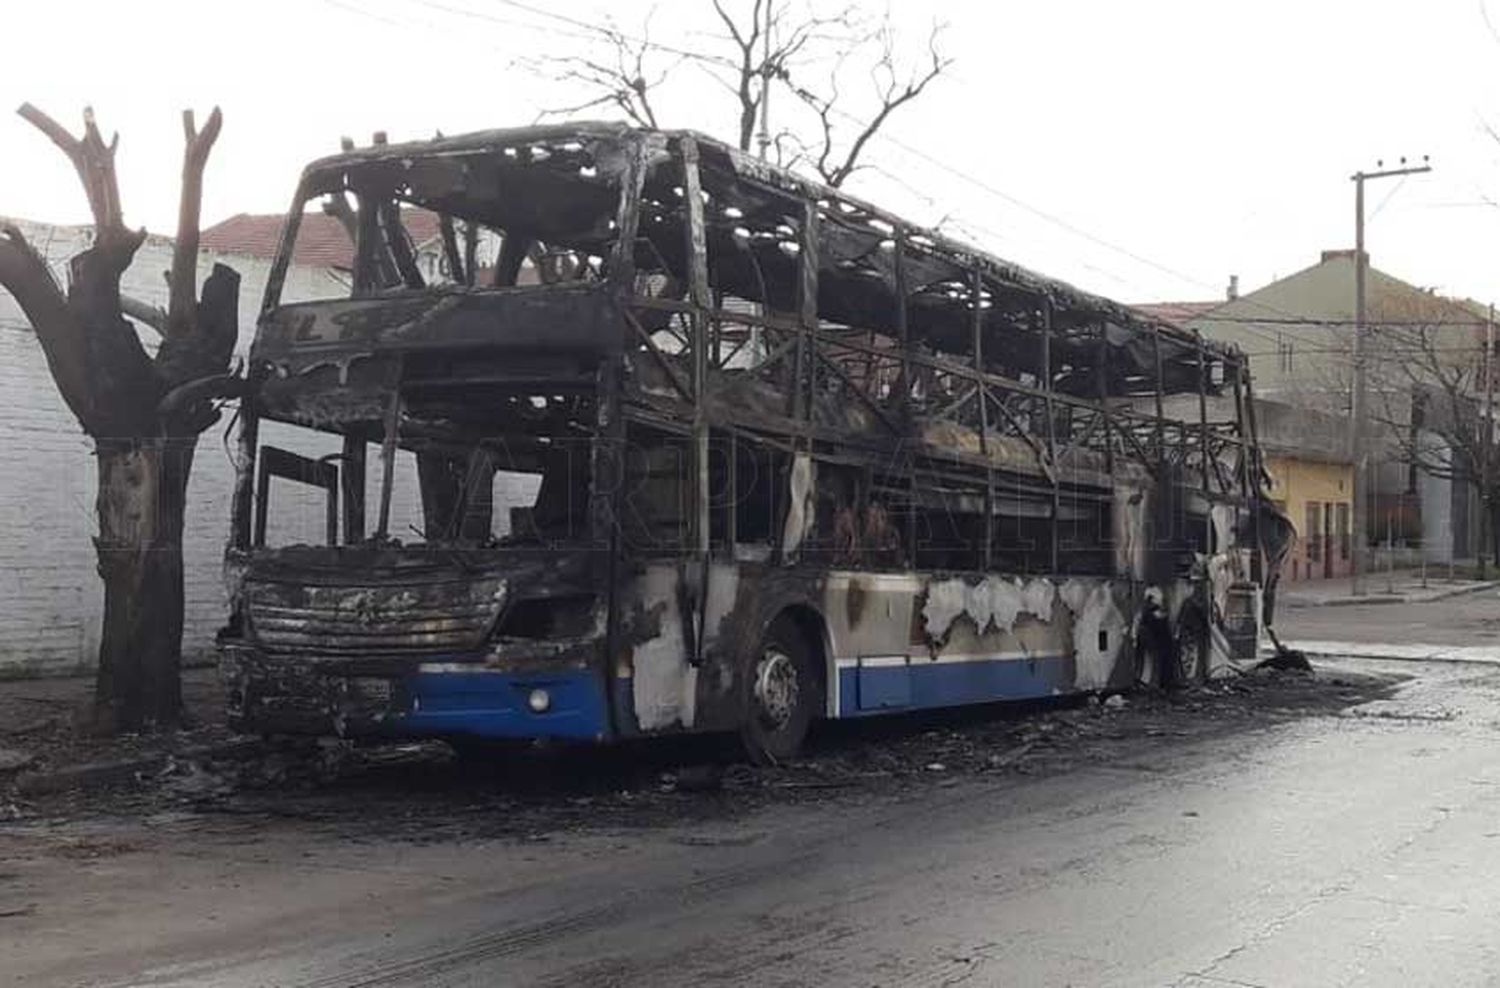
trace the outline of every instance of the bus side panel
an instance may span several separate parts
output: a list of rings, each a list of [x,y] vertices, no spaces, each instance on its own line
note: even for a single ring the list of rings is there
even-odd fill
[[[1136,680],[1134,629],[1139,586],[1126,579],[952,576],[906,573],[814,572],[793,567],[713,563],[706,570],[691,561],[648,563],[620,586],[619,642],[611,687],[617,722],[623,735],[733,729],[742,715],[738,667],[772,620],[786,606],[816,610],[825,626],[826,716],[838,717],[1125,688]],[[1188,596],[1186,584],[1169,590],[1170,602],[1179,608]],[[693,662],[696,643],[702,660]]]
[[[798,568],[714,561],[706,567],[695,559],[648,562],[624,581],[617,592],[619,639],[612,676],[615,709],[622,732],[642,734],[736,729],[744,716],[741,667],[775,616],[788,607],[816,608],[824,575]],[[818,651],[830,655],[833,648],[827,640],[818,643]]]
[[[681,567],[676,562],[651,562],[623,578],[616,590],[618,640],[610,671],[616,718],[622,734],[660,733],[694,728],[697,669],[689,662],[688,635],[694,616],[689,608],[685,614]]]
[[[1134,618],[1138,604],[1129,581],[1071,578],[1059,584],[1045,578],[983,577],[929,577],[917,574],[832,574],[824,598],[833,640],[841,645],[832,660],[829,716],[861,716],[884,711],[936,707],[1125,687],[1134,682]]]

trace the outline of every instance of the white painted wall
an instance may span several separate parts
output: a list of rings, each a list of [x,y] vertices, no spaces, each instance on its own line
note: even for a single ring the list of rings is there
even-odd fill
[[[1434,476],[1426,470],[1418,471],[1418,489],[1422,527],[1422,554],[1428,563],[1446,563],[1454,559],[1452,480]],[[1432,464],[1447,464],[1451,457],[1451,449],[1440,435],[1424,430],[1418,436],[1422,457]]]
[[[73,673],[93,667],[102,613],[102,594],[93,555],[95,467],[91,444],[56,391],[37,340],[12,296],[0,289],[0,675]],[[184,652],[191,659],[211,654],[214,633],[224,622],[226,603],[221,569],[234,475],[225,448],[230,414],[200,438],[189,488],[184,550],[186,602]],[[200,283],[218,260],[241,274],[239,354],[247,352],[270,264],[259,257],[203,254],[199,266]],[[171,239],[152,236],[143,244],[121,285],[126,294],[164,307],[168,290],[163,275],[171,266]],[[271,497],[296,510],[276,518],[269,541],[323,541],[322,504],[310,490],[282,484]],[[68,259],[87,246],[91,230],[12,220],[52,265],[59,284],[66,284]],[[392,533],[413,538],[409,525],[420,526],[420,507],[410,455],[403,454],[393,496]],[[292,268],[282,295],[288,301],[341,294],[345,290],[330,271],[316,268]],[[523,477],[500,475],[496,487],[497,530],[507,530],[510,504],[529,504],[534,499],[535,483]],[[297,451],[322,451],[329,438],[268,422],[262,429],[263,440]],[[142,329],[143,340],[154,350],[153,333]],[[371,469],[371,485],[378,483],[379,471]]]

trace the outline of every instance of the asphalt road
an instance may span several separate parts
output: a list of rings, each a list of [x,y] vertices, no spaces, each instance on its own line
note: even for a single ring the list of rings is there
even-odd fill
[[[1062,773],[962,777],[950,785],[866,798],[835,791],[825,800],[635,829],[584,830],[539,840],[383,841],[376,826],[358,841],[315,820],[281,828],[258,818],[203,825],[188,812],[139,821],[73,820],[12,833],[0,880],[26,883],[32,906],[0,919],[0,983],[47,984],[370,986],[521,985],[1013,985],[1186,986],[1476,985],[1500,982],[1500,668],[1490,666],[1359,663],[1358,669],[1413,675],[1392,697],[1244,731],[1189,738],[1160,737]],[[26,840],[47,844],[48,854],[17,853]]]
[[[1493,589],[1417,604],[1387,604],[1344,606],[1278,607],[1276,629],[1283,639],[1305,639],[1375,643],[1455,645],[1462,646],[1500,646],[1500,590]],[[1380,590],[1378,578],[1371,581],[1375,590]]]

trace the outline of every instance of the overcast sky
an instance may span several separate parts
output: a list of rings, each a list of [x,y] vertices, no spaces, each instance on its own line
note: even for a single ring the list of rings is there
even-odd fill
[[[1500,129],[1500,45],[1479,0],[1259,0],[1253,3],[1222,0],[897,0],[895,17],[918,54],[933,16],[949,24],[942,43],[956,64],[925,96],[894,118],[847,189],[923,223],[947,217],[947,229],[1004,257],[1125,301],[1218,298],[1232,272],[1247,290],[1313,263],[1322,249],[1353,245],[1353,171],[1430,154],[1432,174],[1370,185],[1368,243],[1374,265],[1416,284],[1488,302],[1500,297],[1500,146],[1485,127]],[[640,34],[653,6],[650,36],[665,46],[707,47],[707,0],[569,0],[274,0],[229,4],[183,0],[18,0],[7,5],[0,108],[31,100],[72,126],[86,102],[121,136],[119,167],[127,221],[167,234],[175,225],[181,108],[222,106],[227,122],[206,178],[205,223],[239,212],[282,212],[305,161],[336,149],[339,137],[385,129],[396,140],[530,123],[541,109],[577,100],[550,88],[526,59],[540,52],[577,50],[579,32],[546,12],[588,20],[610,10],[623,30]],[[80,189],[61,155],[26,123],[0,115],[0,147],[5,149],[0,214],[67,223],[88,219]],[[732,136],[733,106],[699,70],[683,65],[665,84],[662,122]],[[867,82],[847,79],[850,113],[868,113]],[[1500,0],[1490,0],[1490,18],[1500,26]]]

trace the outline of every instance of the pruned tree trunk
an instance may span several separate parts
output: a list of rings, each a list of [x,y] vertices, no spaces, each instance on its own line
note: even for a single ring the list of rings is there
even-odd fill
[[[180,659],[184,596],[182,542],[187,484],[196,436],[185,439],[97,442],[99,535],[96,541],[99,573],[105,584],[105,611],[96,689],[96,706],[100,723],[108,727],[176,723],[181,708]]]
[[[196,278],[202,174],[222,121],[216,108],[201,133],[187,111],[179,225],[170,280],[170,305],[164,313],[120,296],[120,281],[146,234],[125,228],[113,166],[117,139],[105,144],[89,110],[81,140],[29,104],[19,111],[64,150],[78,173],[95,218],[95,244],[72,259],[66,295],[55,282],[46,263],[13,227],[0,234],[0,284],[14,295],[34,328],[60,393],[94,443],[98,462],[96,507],[99,528],[95,543],[105,602],[94,702],[94,725],[104,732],[175,726],[182,717],[180,674],[184,605],[182,542],[188,481],[198,435],[219,418],[213,400],[234,391],[227,370],[237,332],[239,275],[217,264],[198,295]],[[143,345],[126,313],[161,334],[154,357]]]

